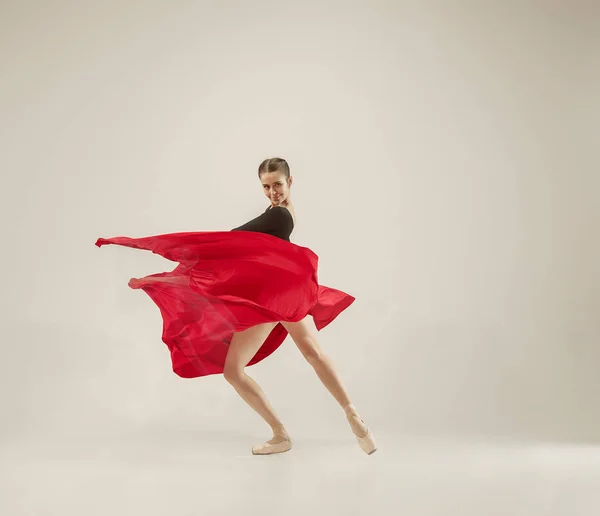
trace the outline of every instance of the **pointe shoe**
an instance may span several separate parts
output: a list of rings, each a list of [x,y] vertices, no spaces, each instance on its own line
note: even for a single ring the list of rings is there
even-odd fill
[[[281,453],[291,450],[292,446],[292,441],[286,439],[276,443],[272,443],[268,441],[260,445],[253,446],[252,451],[252,455],[267,455]]]
[[[267,455],[286,452],[292,449],[293,443],[287,433],[279,434],[281,433],[276,433],[272,439],[262,444],[253,446],[252,451],[253,455]]]
[[[355,435],[359,445],[363,451],[369,455],[373,454],[377,449],[376,443],[373,435],[352,404],[344,408],[347,418]]]

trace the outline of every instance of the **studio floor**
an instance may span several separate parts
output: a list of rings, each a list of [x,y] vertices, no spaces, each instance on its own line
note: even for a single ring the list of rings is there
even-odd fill
[[[295,447],[288,453],[271,456],[253,456],[250,452],[252,442],[247,437],[206,435],[201,438],[135,437],[112,438],[101,441],[12,439],[3,441],[1,452],[1,482],[0,513],[7,516],[115,516],[128,515],[163,516],[259,514],[263,516],[384,515],[437,516],[591,516],[600,514],[600,446],[539,443],[482,442],[400,437],[378,437],[378,451],[371,456],[365,455],[351,437],[334,440],[294,437]]]

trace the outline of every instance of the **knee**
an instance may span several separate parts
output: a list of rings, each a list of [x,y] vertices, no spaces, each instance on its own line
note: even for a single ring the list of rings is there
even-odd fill
[[[316,346],[311,343],[306,343],[302,348],[302,353],[305,359],[314,367],[321,365],[324,361],[325,357],[321,350]]]
[[[226,366],[223,371],[223,375],[226,381],[232,385],[236,385],[240,383],[244,374],[243,370],[236,367],[228,367]]]

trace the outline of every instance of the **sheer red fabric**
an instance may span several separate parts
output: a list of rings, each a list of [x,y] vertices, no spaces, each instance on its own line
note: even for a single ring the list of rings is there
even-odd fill
[[[297,322],[309,315],[313,317],[317,330],[324,328],[355,300],[352,295],[318,284],[318,256],[309,249],[263,233],[244,231],[175,233],[139,238],[119,237],[97,240],[96,246],[111,244],[150,251],[178,263],[174,270],[150,275],[143,278],[130,280],[129,287],[143,290],[159,308],[163,321],[162,340],[170,351],[173,371],[182,378],[191,378],[222,373],[229,344],[234,333],[265,322],[278,322],[248,365],[254,365],[272,354],[283,342],[288,333],[280,322]]]

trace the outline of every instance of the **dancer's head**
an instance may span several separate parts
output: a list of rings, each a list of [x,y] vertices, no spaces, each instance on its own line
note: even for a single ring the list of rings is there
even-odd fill
[[[293,181],[288,164],[285,159],[279,158],[271,158],[263,161],[260,165],[258,171],[258,175],[262,185],[264,193],[270,200],[273,206],[285,205],[289,199],[291,186]]]

